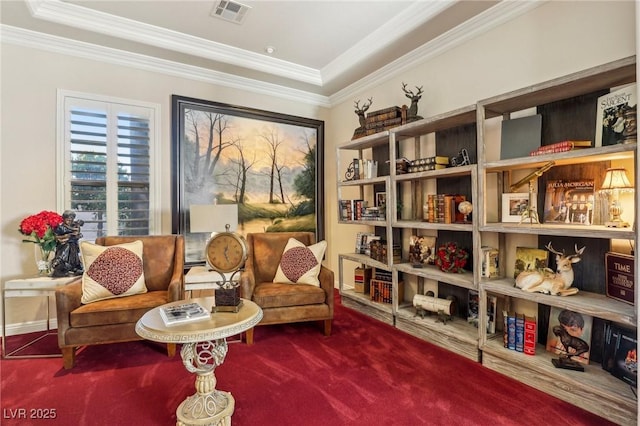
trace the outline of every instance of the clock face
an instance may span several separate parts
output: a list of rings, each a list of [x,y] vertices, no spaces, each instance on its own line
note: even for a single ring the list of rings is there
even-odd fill
[[[212,237],[207,245],[205,253],[208,262],[212,269],[222,273],[231,272],[241,268],[246,260],[247,254],[247,247],[243,238],[235,233],[227,232],[223,232]]]

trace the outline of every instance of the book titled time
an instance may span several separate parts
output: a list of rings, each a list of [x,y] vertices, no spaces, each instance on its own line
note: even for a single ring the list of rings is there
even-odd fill
[[[198,321],[206,320],[210,318],[210,312],[197,302],[190,302],[182,304],[160,308],[160,314],[166,326],[169,326]]]

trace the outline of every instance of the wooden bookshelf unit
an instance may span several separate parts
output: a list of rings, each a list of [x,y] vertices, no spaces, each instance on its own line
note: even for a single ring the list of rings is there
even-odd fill
[[[562,140],[595,140],[597,98],[624,85],[636,82],[636,57],[630,57],[480,101],[475,104],[343,143],[337,147],[338,200],[358,199],[371,206],[375,204],[379,193],[385,193],[384,220],[338,220],[345,231],[374,233],[387,242],[387,258],[380,262],[360,253],[339,253],[339,286],[343,304],[413,335],[481,363],[487,367],[620,424],[637,424],[637,399],[632,388],[603,369],[600,364],[604,327],[612,323],[637,332],[637,290],[633,305],[606,296],[604,254],[625,242],[634,247],[638,240],[638,197],[635,193],[631,227],[615,228],[605,226],[605,212],[594,216],[590,224],[544,223],[545,182],[579,171],[595,181],[597,194],[606,168],[624,165],[635,189],[639,186],[637,142],[586,148],[571,151],[504,159],[493,148],[502,144],[494,127],[513,117],[537,113],[542,115],[541,145],[547,145]],[[561,250],[573,250],[574,245],[586,246],[582,262],[575,264],[577,294],[565,297],[526,292],[516,287],[513,275],[513,261],[517,245],[544,249],[548,241]],[[552,307],[570,310],[593,317],[592,356],[583,373],[555,368],[551,361],[556,356],[545,349],[549,312]],[[534,356],[504,348],[502,318],[494,318],[496,333],[487,332],[487,299],[497,300],[497,311],[514,310],[537,318],[537,344]],[[416,236],[436,237],[436,247],[450,241],[469,250],[470,258],[464,273],[448,273],[431,264],[417,267],[409,262],[409,239]],[[502,221],[502,194],[511,192],[512,183],[550,163],[554,165],[535,179],[537,212],[541,223]],[[392,304],[375,302],[368,295],[354,291],[345,272],[350,266],[378,268],[392,273]],[[474,206],[468,221],[428,221],[423,210],[430,194],[462,194]],[[425,295],[430,290],[439,298],[455,298],[457,307],[453,320],[441,323],[432,316],[418,316],[412,302],[414,295]],[[461,166],[408,172],[395,168],[394,164],[433,156],[456,157],[463,148],[472,161]],[[379,172],[376,176],[347,178],[345,172],[354,159],[378,161]],[[481,268],[485,246],[498,249],[498,277],[484,277]],[[467,321],[469,291],[478,292],[478,325]],[[393,245],[402,247],[402,260],[393,259]],[[638,259],[635,255],[633,266],[638,270]],[[518,192],[528,192],[527,184]]]

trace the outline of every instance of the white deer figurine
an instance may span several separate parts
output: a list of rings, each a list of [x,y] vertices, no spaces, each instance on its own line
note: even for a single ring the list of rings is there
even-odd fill
[[[550,242],[546,247],[549,252],[556,254],[556,273],[547,267],[542,271],[525,271],[520,273],[516,279],[516,287],[528,292],[538,292],[546,294],[565,296],[576,294],[579,290],[572,286],[574,278],[574,273],[572,267],[573,263],[579,262],[584,251],[585,247],[579,250],[575,244],[575,254],[566,256],[565,254],[557,251],[553,248]]]

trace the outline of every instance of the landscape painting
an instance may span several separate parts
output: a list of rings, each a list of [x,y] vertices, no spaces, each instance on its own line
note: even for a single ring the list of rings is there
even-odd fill
[[[190,232],[189,215],[191,205],[238,204],[237,232],[243,235],[256,232],[310,231],[316,233],[317,240],[323,239],[323,141],[324,125],[322,121],[200,100],[174,95],[172,99],[172,169],[173,191],[172,232],[185,235],[185,262],[190,265],[204,262],[204,248],[210,232]]]

